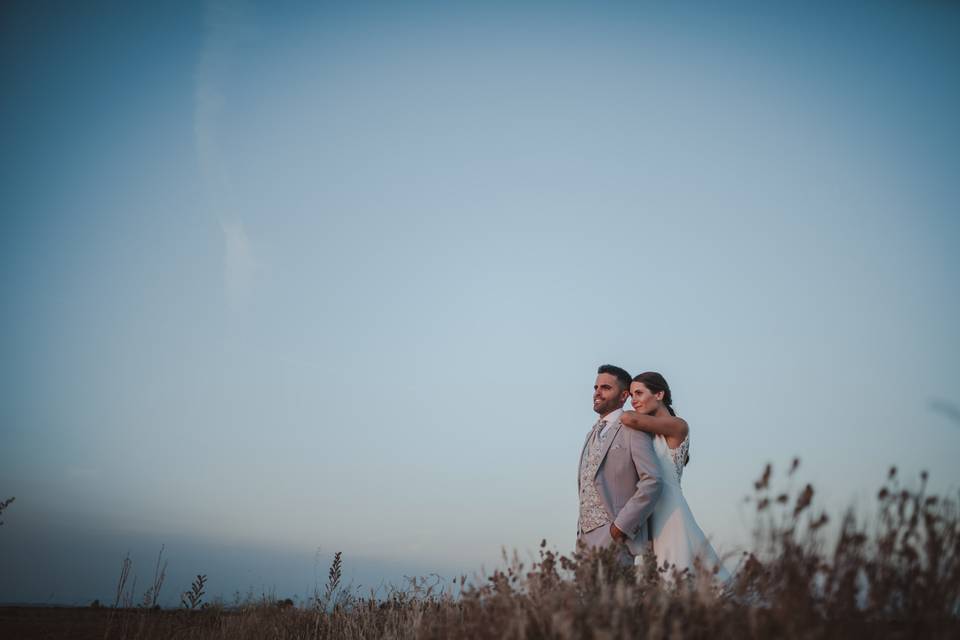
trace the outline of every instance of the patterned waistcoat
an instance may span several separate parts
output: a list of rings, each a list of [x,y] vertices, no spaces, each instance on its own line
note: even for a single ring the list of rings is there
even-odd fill
[[[596,428],[591,437],[580,464],[580,512],[579,523],[580,531],[585,533],[611,522],[610,516],[604,506],[594,481],[601,461],[602,446],[599,436],[600,428]],[[607,435],[612,438],[612,433]]]

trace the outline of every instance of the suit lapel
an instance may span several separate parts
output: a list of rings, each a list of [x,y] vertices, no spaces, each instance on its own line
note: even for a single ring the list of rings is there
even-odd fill
[[[584,454],[585,454],[591,438],[593,434],[593,428],[588,433],[584,442],[581,452],[581,461]]]
[[[580,487],[580,471],[582,467],[584,455],[585,455],[593,432],[593,428],[588,433],[586,439],[582,448],[581,453],[580,461],[577,472],[578,491]]]

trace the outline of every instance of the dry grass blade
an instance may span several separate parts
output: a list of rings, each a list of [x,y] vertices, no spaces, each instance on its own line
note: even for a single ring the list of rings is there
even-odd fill
[[[162,545],[158,555],[155,567],[155,571],[152,584],[144,593],[143,606],[149,608],[158,608],[159,595],[165,579],[167,564],[165,561],[161,567],[162,558],[165,547]]]
[[[191,586],[191,589],[185,592],[181,596],[181,604],[185,609],[194,610],[203,606],[203,596],[206,594],[204,589],[207,581],[207,575],[197,575]]]
[[[15,500],[15,496],[10,498],[2,501],[0,501],[0,515],[2,515],[3,511],[7,509]],[[0,520],[0,527],[4,524],[2,520]]]

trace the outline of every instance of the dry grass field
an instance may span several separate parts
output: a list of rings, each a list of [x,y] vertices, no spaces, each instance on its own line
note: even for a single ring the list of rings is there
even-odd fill
[[[542,545],[538,561],[528,568],[516,560],[482,580],[414,580],[407,586],[374,598],[348,591],[341,583],[342,557],[337,553],[326,582],[303,607],[267,598],[230,607],[204,602],[203,579],[182,595],[182,608],[163,610],[149,606],[162,584],[162,568],[139,608],[132,605],[121,574],[115,606],[79,609],[0,608],[0,633],[5,638],[182,638],[187,639],[432,638],[800,638],[960,638],[960,522],[957,499],[927,494],[925,474],[913,488],[902,488],[894,468],[877,495],[877,510],[867,523],[848,512],[835,527],[825,527],[829,516],[815,510],[811,485],[790,493],[773,491],[769,466],[754,487],[757,519],[755,550],[743,558],[738,573],[728,585],[717,585],[711,575],[682,575],[659,568],[651,557],[641,567],[618,568],[611,555],[576,553],[571,557],[561,556]],[[826,541],[827,529],[837,532]]]

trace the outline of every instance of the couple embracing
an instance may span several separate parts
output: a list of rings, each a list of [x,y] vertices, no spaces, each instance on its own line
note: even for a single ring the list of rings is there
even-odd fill
[[[588,548],[615,546],[621,564],[632,565],[645,552],[647,544],[652,543],[658,566],[694,571],[697,561],[703,570],[714,571],[719,579],[725,580],[728,576],[716,553],[695,520],[683,495],[680,484],[683,468],[689,460],[689,426],[673,410],[670,389],[662,375],[648,371],[632,378],[623,368],[604,364],[599,369],[594,387],[593,408],[600,418],[588,434],[581,453],[578,480],[580,507],[577,540]],[[629,396],[634,411],[624,411],[623,406]]]

